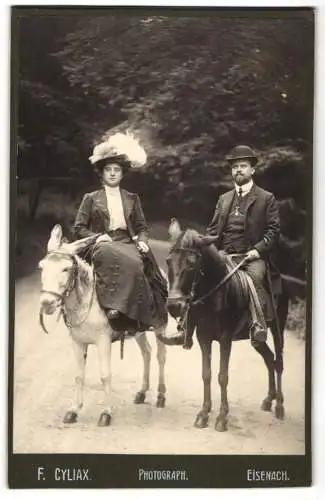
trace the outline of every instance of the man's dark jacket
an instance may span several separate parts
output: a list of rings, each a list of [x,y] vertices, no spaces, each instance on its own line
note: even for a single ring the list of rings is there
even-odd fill
[[[281,290],[281,281],[279,273],[273,262],[272,255],[278,242],[280,231],[280,222],[277,202],[273,194],[253,184],[253,186],[247,195],[248,201],[245,223],[244,235],[248,249],[256,249],[259,253],[262,259],[269,263],[271,272],[273,293],[278,294]],[[234,189],[221,195],[218,201],[213,218],[207,229],[207,235],[216,236],[215,247],[220,248],[221,240],[236,193]]]

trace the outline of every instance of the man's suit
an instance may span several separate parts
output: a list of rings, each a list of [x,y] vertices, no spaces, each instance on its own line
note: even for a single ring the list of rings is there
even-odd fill
[[[249,198],[246,215],[244,237],[247,243],[247,249],[251,249],[255,248],[263,259],[267,258],[277,242],[279,236],[280,224],[277,203],[273,194],[262,189],[254,184],[252,188],[246,196]],[[214,243],[218,249],[222,243],[222,235],[226,225],[230,211],[232,207],[236,192],[234,189],[221,195],[218,201],[213,218],[207,229],[207,235],[218,235],[218,240]]]
[[[279,274],[272,260],[272,253],[278,241],[280,230],[280,221],[277,203],[273,194],[261,188],[254,184],[247,196],[246,210],[243,235],[245,240],[246,250],[256,249],[259,253],[262,259],[269,264],[272,278],[272,286],[274,294],[279,294],[281,290],[281,282]],[[217,249],[223,249],[223,237],[231,210],[233,209],[236,196],[236,190],[234,189],[220,196],[212,219],[207,229],[206,234],[210,236],[217,236],[217,240],[214,243]],[[254,267],[254,260],[249,266]]]
[[[264,316],[267,321],[272,321],[273,311],[270,300],[266,291],[268,284],[267,273],[270,273],[273,295],[281,292],[281,280],[278,272],[272,262],[272,251],[277,243],[280,230],[280,222],[277,204],[274,195],[253,184],[245,196],[239,196],[238,191],[244,188],[240,186],[220,196],[212,220],[207,229],[207,236],[216,236],[215,247],[219,250],[223,250],[227,253],[245,253],[256,249],[260,257],[245,264],[243,268],[253,281]],[[255,301],[252,289],[251,291],[251,312],[254,316],[256,312],[259,319],[253,323],[265,331],[265,322],[263,317],[253,305]],[[212,244],[206,251],[212,256],[216,251]]]

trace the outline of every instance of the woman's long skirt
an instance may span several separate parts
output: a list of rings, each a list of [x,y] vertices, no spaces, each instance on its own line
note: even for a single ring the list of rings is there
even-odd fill
[[[96,277],[96,285],[98,300],[101,307],[105,309],[115,309],[129,318],[136,321],[145,326],[150,326],[154,323],[153,319],[155,314],[155,310],[152,291],[148,280],[144,273],[144,265],[141,257],[133,242],[127,243],[119,241],[113,241],[111,242],[102,242],[95,245],[93,252],[93,261]]]

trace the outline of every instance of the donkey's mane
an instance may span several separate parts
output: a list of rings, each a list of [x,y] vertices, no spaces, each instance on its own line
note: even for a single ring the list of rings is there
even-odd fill
[[[176,249],[183,248],[191,248],[195,247],[198,240],[199,234],[196,230],[189,228],[184,231],[179,237],[175,244],[174,248]]]
[[[85,283],[87,286],[90,282],[92,277],[92,269],[90,265],[87,262],[76,255],[76,259],[78,266],[79,270],[79,274],[81,281]]]
[[[65,251],[64,243],[60,249],[61,250],[63,255],[65,252],[67,254],[76,259],[77,264],[78,268],[78,272],[81,282],[88,286],[91,281],[92,277],[92,267],[83,259],[76,254],[71,254],[71,250],[67,247],[66,252]]]

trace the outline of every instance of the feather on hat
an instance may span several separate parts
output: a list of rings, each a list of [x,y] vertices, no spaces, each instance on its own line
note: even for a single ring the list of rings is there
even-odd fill
[[[88,158],[93,165],[99,161],[110,158],[124,157],[133,169],[141,168],[146,163],[147,157],[145,150],[140,145],[138,141],[131,135],[120,133],[116,133],[108,138],[107,140],[99,144],[94,147],[92,156]]]

